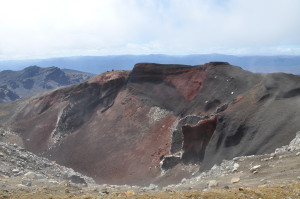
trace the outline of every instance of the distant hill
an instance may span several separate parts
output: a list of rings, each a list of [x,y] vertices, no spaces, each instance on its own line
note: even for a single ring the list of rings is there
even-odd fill
[[[232,65],[241,66],[243,69],[259,73],[263,73],[280,72],[291,73],[300,75],[300,56],[237,56],[217,54],[192,55],[176,56],[157,54],[150,55],[127,55],[105,56],[85,56],[67,57],[43,59],[24,60],[0,61],[0,69],[21,69],[30,65],[37,65],[43,67],[56,66],[61,68],[65,68],[88,72],[91,73],[99,74],[103,72],[114,70],[131,70],[136,63],[143,62],[166,64],[178,64],[197,65],[212,61],[222,61],[231,63]]]
[[[62,86],[68,85],[81,82],[89,79],[95,75],[89,73],[72,70],[62,70],[57,67],[53,67],[43,68],[36,66],[31,66],[19,71],[5,70],[0,72],[0,103],[12,101],[21,98],[30,96],[37,93]]]

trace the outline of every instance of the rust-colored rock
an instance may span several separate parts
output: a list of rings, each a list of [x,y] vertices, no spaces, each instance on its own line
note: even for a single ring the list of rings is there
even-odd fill
[[[214,132],[216,127],[217,118],[218,117],[214,116],[206,120],[202,120],[198,123],[195,125],[186,125],[182,127],[182,131],[184,139],[183,150],[184,151],[183,156],[183,161],[187,163],[194,162],[198,163],[202,161],[204,157],[206,147],[212,136]]]

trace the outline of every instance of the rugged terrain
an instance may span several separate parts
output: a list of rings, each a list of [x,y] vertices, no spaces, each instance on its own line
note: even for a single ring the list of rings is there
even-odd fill
[[[300,128],[300,76],[282,73],[264,74],[255,74],[223,62],[212,62],[198,66],[176,65],[165,65],[145,63],[136,64],[132,71],[117,71],[104,73],[86,82],[46,92],[30,98],[0,105],[0,122],[3,135],[0,140],[7,142],[13,142],[31,152],[55,161],[59,164],[69,167],[92,178],[99,184],[108,184],[148,186],[152,184],[163,186],[180,183],[184,178],[191,178],[198,172],[209,170],[216,164],[221,164],[223,160],[230,160],[238,156],[260,155],[274,152],[276,148],[289,144]]]
[[[75,172],[71,169],[65,168],[43,158],[38,157],[15,145],[0,142],[1,175],[0,178],[0,198],[39,198],[37,199],[50,198],[208,198],[252,198],[256,199],[261,198],[300,198],[300,131],[289,145],[276,149],[274,153],[254,156],[249,156],[237,157],[232,160],[225,160],[218,166],[216,165],[211,169],[205,172],[197,173],[190,179],[184,179],[179,183],[175,185],[161,186],[152,185],[145,187],[122,185],[120,186],[103,184],[99,185],[94,183],[91,179]]]
[[[93,74],[86,73],[77,71],[64,69],[62,70],[57,67],[53,67],[43,68],[36,66],[31,66],[19,71],[4,70],[0,72],[0,103],[11,101],[22,98],[30,96],[34,94],[59,87],[77,83],[82,82],[94,76]]]

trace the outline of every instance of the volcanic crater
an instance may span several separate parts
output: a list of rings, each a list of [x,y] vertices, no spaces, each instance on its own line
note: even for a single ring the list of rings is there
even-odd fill
[[[103,73],[86,82],[48,91],[29,98],[7,103],[0,105],[0,116],[1,128],[7,132],[5,137],[0,139],[12,140],[34,153],[48,158],[93,178],[97,183],[119,184],[148,185],[152,183],[159,184],[167,184],[178,183],[185,177],[191,177],[191,173],[187,171],[180,175],[170,178],[166,177],[168,173],[175,173],[186,165],[193,165],[202,171],[209,169],[215,164],[219,164],[226,159],[231,159],[238,156],[269,153],[280,147],[289,143],[300,129],[300,77],[295,75],[282,73],[264,74],[255,74],[224,62],[211,62],[206,64],[194,66],[182,65],[167,65],[148,63],[140,63],[135,65],[132,71],[116,71]],[[19,139],[10,139],[16,135]]]

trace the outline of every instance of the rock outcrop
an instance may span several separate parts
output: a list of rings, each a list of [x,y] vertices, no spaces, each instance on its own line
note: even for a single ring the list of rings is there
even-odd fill
[[[149,185],[151,183],[159,183],[160,179],[166,183],[180,182],[184,175],[168,179],[168,172],[190,164],[199,164],[201,170],[209,169],[215,164],[219,164],[225,159],[231,159],[237,156],[268,153],[272,152],[277,148],[287,144],[295,137],[295,132],[299,131],[300,109],[300,76],[280,73],[270,74],[255,74],[230,65],[224,62],[213,62],[197,66],[175,65],[165,65],[146,63],[136,64],[132,71],[117,71],[104,73],[86,82],[46,92],[25,100],[20,100],[0,105],[0,121],[4,134],[1,139],[14,140],[31,152],[41,155],[93,178],[97,183]]]

